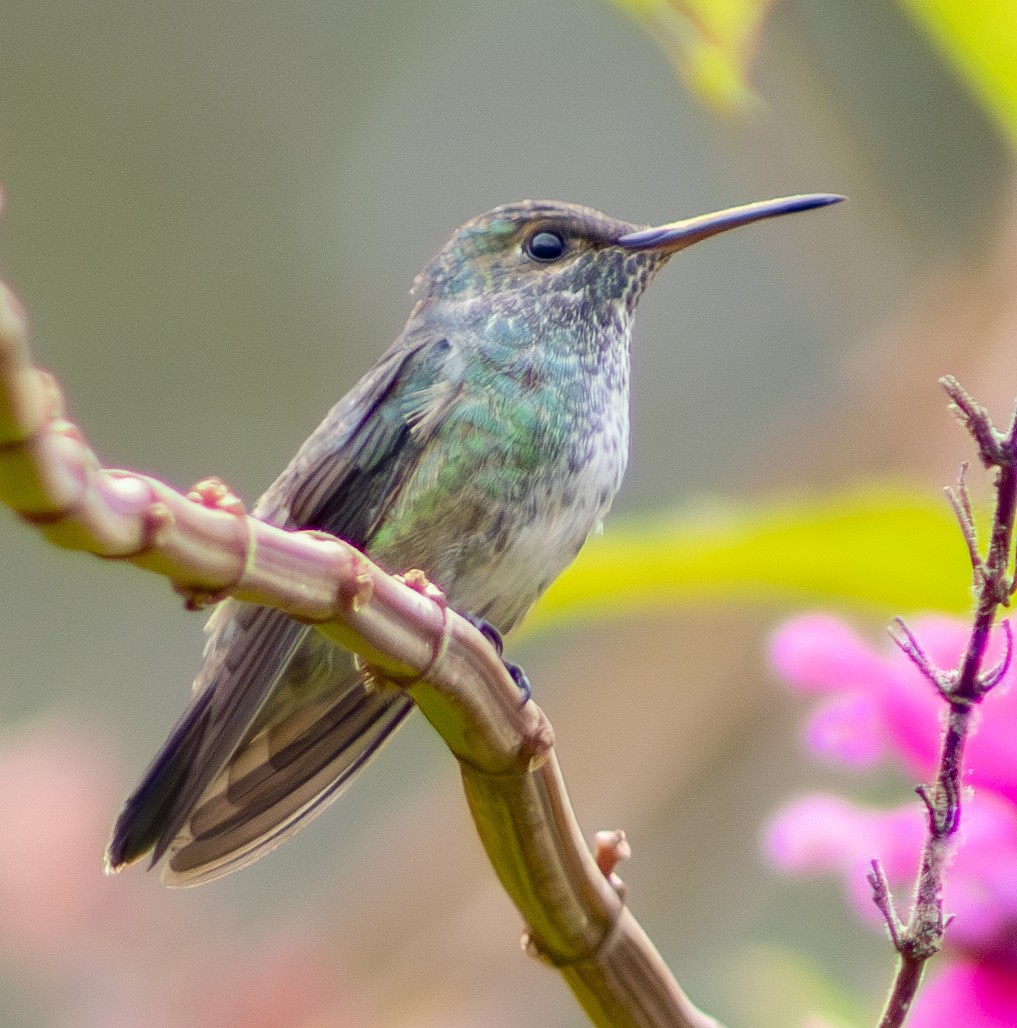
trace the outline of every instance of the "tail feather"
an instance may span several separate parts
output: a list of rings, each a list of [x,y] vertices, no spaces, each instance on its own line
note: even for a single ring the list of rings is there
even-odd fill
[[[105,863],[108,872],[116,871],[137,861],[157,845],[166,823],[170,819],[178,797],[192,768],[202,739],[207,732],[210,713],[209,694],[204,693],[196,697],[192,705],[178,722],[148,769],[142,781],[126,801],[118,817],[106,852]],[[152,866],[159,857],[153,856]]]
[[[274,749],[273,731],[290,732],[288,720],[250,740],[212,783],[169,847],[169,858],[162,877],[166,884],[180,886],[199,884],[225,874],[254,861],[299,830],[337,798],[412,709],[412,701],[400,694],[370,692],[359,682],[328,706],[322,705],[315,723],[281,750]],[[305,722],[308,710],[296,710],[291,718]]]
[[[310,629],[276,610],[228,601],[219,607],[209,622],[210,635],[204,663],[191,702],[119,813],[107,851],[106,866],[111,872],[136,861],[152,850],[152,865],[159,861],[205,790],[238,749],[266,706],[285,702],[288,677],[308,676],[307,662],[293,659],[309,641]],[[328,679],[334,670],[326,661],[319,661],[319,677]],[[333,649],[323,638],[318,645]],[[346,666],[336,673],[347,675]]]
[[[152,851],[152,865],[169,854],[162,878],[167,884],[188,885],[210,880],[249,863],[298,830],[337,797],[413,707],[405,694],[368,689],[349,655],[278,611],[235,604],[213,623],[205,669],[191,703],[119,815],[107,853],[107,869],[115,871]]]

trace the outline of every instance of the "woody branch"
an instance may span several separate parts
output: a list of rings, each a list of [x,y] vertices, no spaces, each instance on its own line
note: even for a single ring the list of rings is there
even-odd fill
[[[348,543],[318,532],[284,530],[251,518],[226,490],[206,482],[185,496],[154,477],[103,467],[65,411],[57,379],[31,364],[23,309],[11,291],[0,282],[0,500],[56,545],[131,564],[164,576],[195,605],[229,596],[283,610],[357,654],[374,675],[407,689],[457,757],[476,825],[494,868],[527,923],[527,948],[559,970],[595,1024],[620,1028],[717,1028],[717,1022],[692,1005],[619,895],[617,879],[609,873],[626,848],[620,841],[592,856],[572,812],[554,751],[552,729],[536,703],[519,704],[518,689],[490,644],[472,624],[445,607],[439,592],[416,575],[389,576]]]

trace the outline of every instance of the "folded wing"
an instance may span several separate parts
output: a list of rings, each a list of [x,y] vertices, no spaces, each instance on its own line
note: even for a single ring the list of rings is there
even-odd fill
[[[246,864],[291,835],[336,797],[410,711],[412,704],[403,694],[368,689],[348,654],[281,612],[228,600],[209,619],[209,639],[193,699],[118,817],[107,853],[107,866],[114,871],[151,851],[153,864],[169,852],[164,879],[174,885],[204,881]],[[416,465],[440,417],[421,425],[416,398],[439,386],[450,395],[450,344],[419,326],[407,330],[369,374],[329,414],[255,508],[255,515],[278,525],[326,530],[369,552],[372,534]]]

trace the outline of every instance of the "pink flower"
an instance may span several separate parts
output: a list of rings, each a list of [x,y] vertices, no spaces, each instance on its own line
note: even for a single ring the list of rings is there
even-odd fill
[[[906,655],[888,641],[882,652],[875,651],[843,622],[823,613],[796,618],[777,631],[771,647],[771,659],[777,673],[799,692],[825,698],[805,728],[809,747],[823,758],[857,767],[869,767],[893,754],[903,760],[910,775],[923,779],[931,775],[937,759],[941,721],[946,705]],[[1010,688],[1017,674],[1016,664],[981,704],[981,721],[966,751],[967,782],[992,789],[1017,803],[1017,734],[1011,729],[1017,722],[1017,689]],[[914,622],[913,631],[935,664],[946,670],[954,668],[968,640],[969,627],[955,620],[929,617]],[[990,648],[989,663],[1001,659],[1004,646],[998,631]]]
[[[914,879],[925,832],[923,807],[916,801],[892,810],[863,807],[837,796],[819,794],[805,797],[785,807],[768,826],[763,845],[773,863],[787,874],[837,874],[843,877],[853,907],[860,918],[878,928],[883,925],[867,880],[872,858],[878,857],[892,885],[906,896]],[[1017,972],[1017,809],[989,792],[977,794],[964,805],[961,838],[945,882],[944,908],[956,917],[948,933],[949,946],[1010,960]]]
[[[1009,687],[1017,672],[1013,666],[980,706],[975,733],[968,743],[961,827],[943,889],[944,910],[955,916],[946,937],[946,954],[954,959],[938,969],[934,964],[907,1023],[918,1028],[1017,1026],[1017,690]],[[830,616],[818,614],[795,619],[776,632],[771,653],[774,668],[799,692],[822,699],[806,725],[807,746],[824,759],[861,769],[896,757],[911,777],[928,782],[936,766],[945,703],[908,657],[888,642],[881,652],[870,647],[850,627]],[[765,832],[764,847],[774,864],[788,874],[839,874],[844,880],[852,905],[861,918],[874,926],[886,927],[873,902],[867,878],[871,860],[878,857],[901,903],[911,893],[925,836],[925,810],[917,800],[892,811],[863,806],[835,795],[811,795],[795,801],[778,813]],[[943,671],[955,668],[970,636],[968,625],[944,618],[925,618],[910,626],[927,655]],[[1004,650],[1002,633],[996,633],[987,662],[1000,661]]]
[[[0,856],[0,954],[39,973],[61,959],[88,927],[101,919],[104,899],[108,894],[101,863],[110,809],[114,809],[119,785],[115,770],[99,748],[87,745],[67,724],[42,722],[4,732],[0,739],[0,824],[3,828]]]
[[[977,962],[960,960],[934,971],[917,996],[907,1024],[925,1028],[1000,1028],[1017,1025],[1017,970],[1010,964],[984,960]]]
[[[234,918],[222,895],[208,890],[193,901],[162,888],[155,877],[129,873],[109,879],[103,874],[102,857],[111,819],[125,787],[103,748],[67,723],[42,722],[5,730],[0,741],[0,976],[15,978],[40,1010],[39,1022],[110,1028],[262,1028],[303,1028],[331,1012],[331,1023],[351,1024],[351,1005],[320,929],[320,917],[310,908],[294,911],[289,925],[274,923],[255,931]]]

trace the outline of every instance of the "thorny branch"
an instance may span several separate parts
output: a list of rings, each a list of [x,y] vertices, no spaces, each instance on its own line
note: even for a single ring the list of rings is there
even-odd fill
[[[949,919],[944,914],[942,900],[943,875],[961,819],[963,759],[974,707],[1004,677],[1013,656],[1013,635],[1008,621],[1002,623],[1006,649],[997,666],[983,670],[985,655],[1000,606],[1008,606],[1014,587],[1011,558],[1017,499],[1017,411],[1005,433],[995,427],[985,409],[976,403],[952,376],[940,380],[951,401],[951,409],[975,440],[982,465],[995,471],[995,505],[989,545],[984,559],[980,553],[965,479],[966,465],[962,468],[956,487],[946,491],[956,515],[971,559],[976,608],[967,646],[956,669],[946,670],[936,667],[907,626],[898,618],[891,633],[895,641],[949,706],[941,743],[937,771],[932,785],[920,785],[916,790],[926,808],[928,828],[908,922],[900,922],[879,860],[873,861],[869,878],[874,900],[883,917],[900,960],[878,1028],[896,1028],[903,1024],[920,984],[926,961],[940,949]]]

